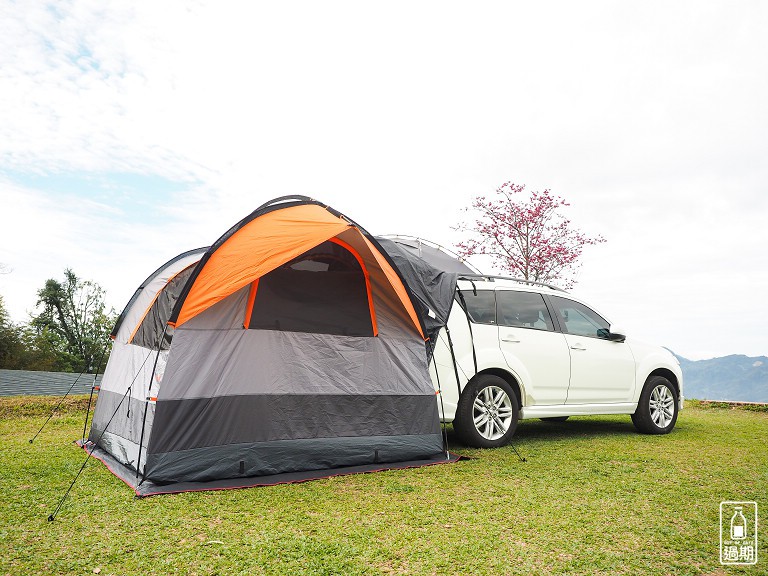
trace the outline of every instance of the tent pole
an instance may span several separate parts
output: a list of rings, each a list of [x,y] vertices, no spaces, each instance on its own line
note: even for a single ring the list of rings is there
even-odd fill
[[[451,355],[454,371],[458,392],[460,397],[462,392],[461,388],[460,379],[458,372],[458,368],[455,353],[450,331],[446,322],[445,328],[448,340],[449,348]]]
[[[466,302],[464,297],[462,293],[457,286],[456,291],[459,296],[464,312],[468,327],[470,335],[470,342],[471,342],[475,376],[478,371],[477,359],[471,320],[470,319]]]
[[[85,417],[84,426],[82,435],[81,440],[85,442],[87,427],[88,420],[94,391],[96,387],[95,378],[94,380],[94,384],[92,385],[89,397],[87,409]]]
[[[443,443],[444,449],[446,456],[446,460],[450,460],[450,456],[448,448],[447,434],[445,418],[444,404],[441,389],[439,374],[436,363],[435,364],[435,372],[437,383],[439,399],[440,399],[441,418],[442,430]]]
[[[151,396],[148,395],[145,399],[144,410],[140,438],[138,455],[136,465],[136,478],[138,481],[142,450],[143,439],[145,432],[145,427],[148,408]],[[158,350],[154,363],[147,392],[148,394],[151,390],[158,362],[162,347],[162,342],[164,341],[168,326],[166,322],[162,335],[157,343]],[[142,482],[145,480],[142,476]]]
[[[53,521],[60,510],[62,506],[88,462],[96,448],[106,432],[109,426],[118,412],[125,398],[130,394],[131,386],[129,386],[100,435],[96,442],[91,446],[83,463],[75,476],[66,492],[59,502],[55,510],[48,517],[49,522]],[[82,447],[85,448],[85,443]]]
[[[132,381],[113,412],[103,430],[99,436],[88,451],[86,458],[72,482],[53,513],[48,517],[48,521],[52,522],[55,518],[78,478],[84,469],[88,461],[104,436],[107,431],[109,426],[119,411],[124,401],[130,394],[135,381],[149,357],[149,353],[142,363]],[[85,448],[86,443],[83,443],[83,448]]]
[[[98,362],[96,366],[96,370],[91,388],[84,424],[83,432],[82,437],[82,441],[85,442],[87,426],[94,391],[96,388],[96,383],[98,375],[100,371],[105,352],[108,344],[108,341],[102,350],[102,352]]]

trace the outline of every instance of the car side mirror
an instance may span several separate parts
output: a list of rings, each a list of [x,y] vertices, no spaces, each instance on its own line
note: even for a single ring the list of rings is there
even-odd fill
[[[608,340],[616,342],[624,342],[626,339],[626,331],[622,327],[616,326],[610,326],[608,333]]]

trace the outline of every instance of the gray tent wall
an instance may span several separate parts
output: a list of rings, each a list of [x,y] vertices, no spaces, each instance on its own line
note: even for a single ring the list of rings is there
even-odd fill
[[[240,476],[254,476],[382,462],[417,459],[442,451],[435,398],[424,358],[424,343],[405,334],[401,326],[379,313],[379,334],[376,338],[266,330],[243,330],[242,320],[247,291],[240,291],[177,329],[148,447],[146,477],[155,482],[199,481]],[[384,303],[376,302],[379,312]]]

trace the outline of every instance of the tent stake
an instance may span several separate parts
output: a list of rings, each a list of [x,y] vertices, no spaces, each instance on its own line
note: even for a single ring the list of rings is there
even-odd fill
[[[509,445],[513,450],[518,457],[521,462],[527,462],[526,458],[522,457],[512,442],[510,442]]]

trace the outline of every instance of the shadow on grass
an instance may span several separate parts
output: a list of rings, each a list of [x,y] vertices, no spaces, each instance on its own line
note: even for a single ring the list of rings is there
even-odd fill
[[[542,442],[550,442],[590,438],[631,437],[639,435],[629,417],[625,417],[573,417],[564,422],[545,422],[538,420],[525,420],[520,422],[511,442],[518,445]],[[448,426],[447,431],[448,441],[451,449],[461,450],[467,447],[459,439],[452,426]]]
[[[586,418],[571,418],[564,422],[545,422],[533,420],[521,421],[514,437],[519,440],[526,439],[536,440],[557,439],[567,439],[579,437],[587,437],[617,435],[636,435],[637,432],[629,417],[618,419]]]

